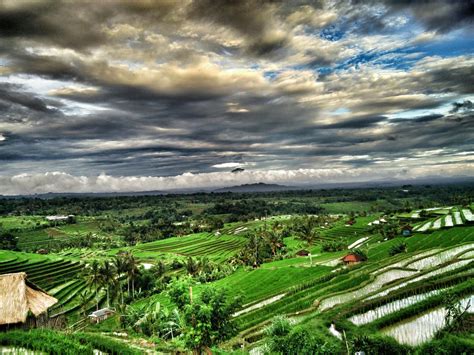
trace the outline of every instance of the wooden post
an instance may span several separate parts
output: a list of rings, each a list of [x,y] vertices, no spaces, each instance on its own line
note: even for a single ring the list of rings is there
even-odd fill
[[[190,300],[190,304],[194,303],[193,302],[193,297],[192,286],[189,287]]]

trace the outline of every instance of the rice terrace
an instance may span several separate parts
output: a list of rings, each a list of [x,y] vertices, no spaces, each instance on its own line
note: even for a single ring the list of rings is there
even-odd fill
[[[471,355],[474,349],[474,0],[99,0],[0,0],[0,354],[87,354],[414,355]]]
[[[348,349],[382,353],[425,353],[437,348],[452,350],[451,345],[471,350],[474,254],[474,205],[469,202],[474,193],[472,184],[454,185],[288,191],[284,192],[171,195],[129,197],[3,198],[1,206],[2,249],[0,253],[0,272],[2,276],[23,274],[32,285],[55,300],[40,317],[29,315],[28,322],[11,324],[3,319],[0,342],[5,349],[29,349],[42,352],[102,351],[108,353],[142,353],[186,351],[189,331],[186,317],[193,304],[201,310],[207,302],[230,313],[221,325],[230,335],[217,341],[219,329],[210,330],[216,352],[265,352],[269,347],[306,337],[305,342],[318,342],[329,353],[345,353]],[[6,302],[1,315],[19,312]],[[7,289],[2,291],[2,303],[10,297]],[[277,338],[273,332],[283,332]]]

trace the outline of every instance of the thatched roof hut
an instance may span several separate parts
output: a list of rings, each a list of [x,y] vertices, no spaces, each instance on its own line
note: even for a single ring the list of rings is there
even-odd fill
[[[0,275],[0,326],[10,324],[25,323],[30,313],[36,317],[44,313],[52,306],[58,302],[57,299],[49,295],[31,282],[27,280],[27,276],[25,272],[13,273]]]

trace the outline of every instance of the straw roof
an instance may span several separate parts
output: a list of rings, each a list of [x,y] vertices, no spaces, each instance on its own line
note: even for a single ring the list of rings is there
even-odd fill
[[[26,274],[25,272],[0,275],[0,325],[4,324],[25,323],[29,312],[36,316],[46,312],[48,308],[57,303],[57,299],[49,295],[38,287],[26,279]]]

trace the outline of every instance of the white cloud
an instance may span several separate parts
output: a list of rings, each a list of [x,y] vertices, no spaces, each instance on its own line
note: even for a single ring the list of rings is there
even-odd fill
[[[246,166],[246,164],[242,163],[236,163],[228,162],[230,163],[225,163],[217,164],[213,165],[213,167],[218,168],[236,168]]]
[[[329,183],[360,182],[374,180],[374,168],[356,168],[275,170],[246,171],[236,174],[229,172],[218,172],[194,174],[190,173],[174,176],[159,177],[153,176],[111,176],[103,173],[98,176],[76,176],[62,172],[52,172],[32,174],[21,174],[13,176],[0,176],[0,194],[8,195],[45,193],[50,192],[71,192],[82,193],[89,192],[164,191],[176,189],[201,189],[205,188],[214,189],[220,187],[260,182],[290,185],[304,185],[311,186]],[[448,176],[453,174],[472,173],[474,164],[462,162],[445,165],[418,166],[414,165],[407,171],[387,161],[387,166],[382,168],[377,167],[377,179],[412,178],[429,175]]]

